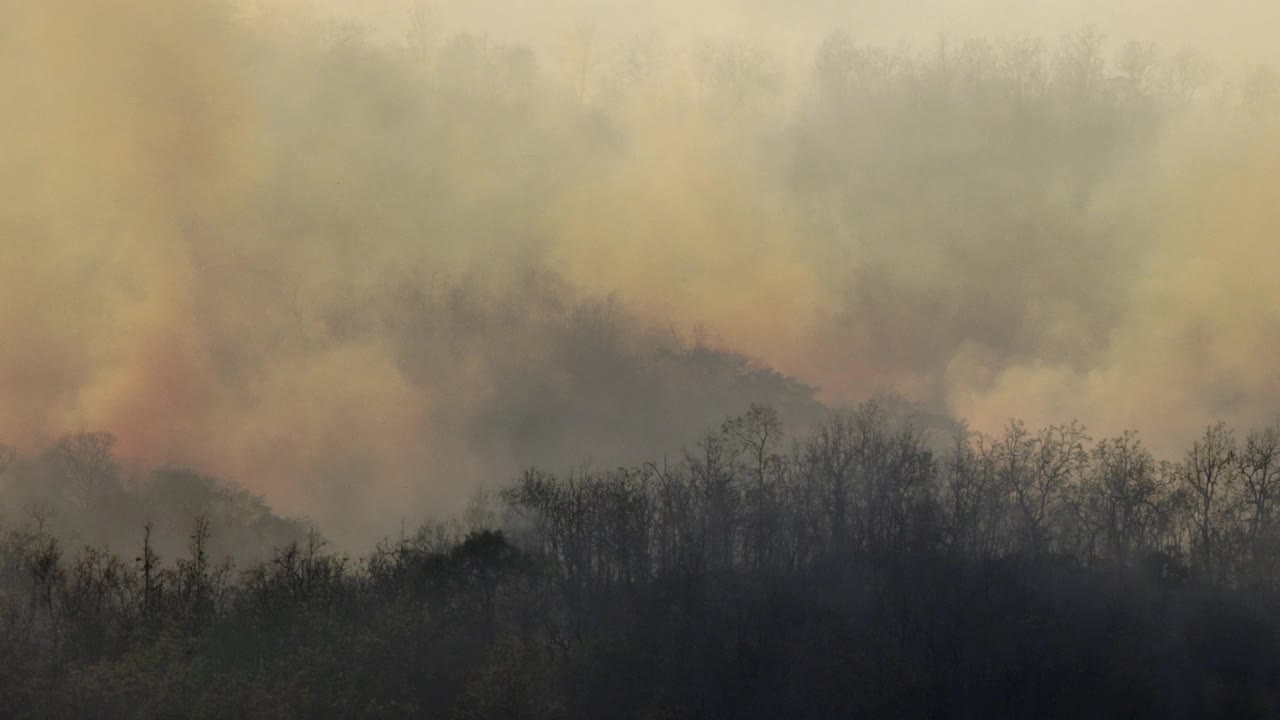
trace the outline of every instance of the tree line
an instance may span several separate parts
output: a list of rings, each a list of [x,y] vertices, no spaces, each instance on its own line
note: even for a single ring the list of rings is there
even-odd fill
[[[1280,425],[1237,434],[1225,425],[1211,425],[1178,461],[1159,461],[1133,432],[1095,440],[1077,422],[1034,429],[1015,421],[994,436],[961,431],[948,438],[921,430],[897,410],[872,402],[832,416],[799,438],[788,438],[774,409],[755,404],[676,457],[624,468],[579,468],[561,475],[532,468],[496,493],[480,492],[464,517],[384,541],[362,557],[336,552],[313,530],[242,566],[210,550],[220,523],[196,517],[181,552],[159,552],[149,523],[139,528],[136,553],[89,547],[73,554],[36,519],[8,530],[0,547],[0,704],[12,717],[704,717],[1267,717],[1280,707],[1280,609],[1276,586],[1280,541],[1274,509],[1280,480]],[[92,438],[71,438],[58,447],[82,451]]]

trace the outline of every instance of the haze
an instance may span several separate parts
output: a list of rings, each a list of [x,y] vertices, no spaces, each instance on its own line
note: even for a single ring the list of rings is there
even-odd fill
[[[403,517],[455,509],[482,483],[505,481],[526,464],[631,463],[673,450],[752,401],[778,404],[794,427],[832,407],[892,391],[926,412],[993,431],[1015,416],[1036,424],[1077,419],[1101,435],[1135,427],[1158,452],[1180,449],[1209,422],[1268,423],[1280,407],[1280,96],[1274,33],[1280,10],[1261,2],[924,2],[698,3],[446,3],[154,0],[0,3],[0,432],[0,440],[31,451],[78,430],[113,432],[124,457],[140,466],[191,465],[241,483],[284,512],[315,517],[340,537],[377,536]]]

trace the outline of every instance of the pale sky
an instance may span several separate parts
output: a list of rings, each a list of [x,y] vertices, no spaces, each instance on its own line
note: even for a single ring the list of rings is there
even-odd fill
[[[750,37],[771,43],[808,45],[828,32],[841,29],[865,40],[882,43],[930,41],[941,33],[952,37],[1027,35],[1051,38],[1092,23],[1115,41],[1139,40],[1172,49],[1193,48],[1224,64],[1266,62],[1276,64],[1280,57],[1275,29],[1280,23],[1280,4],[1271,0],[1225,0],[1213,3],[1195,0],[834,0],[716,0],[697,2],[666,0],[434,0],[242,0],[255,10],[311,7],[326,15],[363,23],[389,42],[402,41],[413,7],[428,6],[446,31],[459,30],[482,32],[500,40],[534,42],[586,24],[609,34],[625,35],[657,30],[673,35]]]

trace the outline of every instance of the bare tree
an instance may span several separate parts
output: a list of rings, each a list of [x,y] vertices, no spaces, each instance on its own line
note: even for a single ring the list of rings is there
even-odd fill
[[[1196,536],[1192,549],[1197,568],[1207,577],[1216,578],[1221,569],[1216,557],[1222,529],[1220,519],[1236,468],[1237,448],[1232,431],[1222,422],[1208,427],[1202,437],[1193,444],[1181,466],[1181,484],[1188,493]]]
[[[1099,441],[1091,453],[1091,462],[1083,492],[1086,498],[1086,522],[1101,534],[1107,558],[1126,565],[1138,552],[1150,548],[1154,535],[1153,517],[1162,487],[1155,459],[1132,431]]]
[[[1276,561],[1277,546],[1276,527],[1273,517],[1277,498],[1280,494],[1280,423],[1249,433],[1238,453],[1237,470],[1241,484],[1241,500],[1245,517],[1249,560],[1251,564],[1250,575],[1254,583],[1273,574],[1269,571]]]
[[[152,539],[153,527],[152,523],[148,522],[144,525],[144,532],[142,554],[135,560],[142,564],[142,575],[143,585],[142,608],[143,614],[148,616],[155,611],[157,591],[156,579],[159,557],[155,551]]]
[[[3,476],[16,460],[16,451],[13,447],[0,443],[0,476]]]
[[[1089,439],[1080,423],[1047,427],[1035,436],[1019,421],[1013,421],[996,444],[998,475],[1011,496],[1017,515],[1024,547],[1034,555],[1049,551],[1053,541],[1053,523],[1062,510],[1071,484],[1080,478],[1087,463],[1087,454],[1083,446]]]
[[[816,491],[816,506],[820,509],[827,548],[831,551],[846,547],[851,541],[852,510],[854,475],[858,458],[854,430],[849,420],[837,414],[820,428],[806,443],[804,466]]]
[[[722,433],[740,448],[743,457],[745,474],[750,478],[744,493],[746,524],[743,550],[750,566],[758,568],[768,564],[773,560],[771,555],[781,523],[780,486],[785,480],[786,460],[778,451],[783,435],[782,424],[776,411],[771,407],[754,403],[745,415],[727,421],[722,427]]]
[[[113,454],[116,438],[108,433],[78,433],[62,437],[48,453],[61,475],[69,500],[78,507],[86,508],[116,487],[118,470]]]
[[[940,465],[940,492],[948,545],[953,553],[963,556],[982,556],[995,554],[999,547],[1001,519],[1005,516],[1004,505],[1004,490],[997,479],[996,460],[992,444],[982,436],[965,431],[958,434]]]
[[[735,538],[741,501],[740,482],[735,472],[738,450],[723,435],[709,434],[698,444],[696,453],[687,452],[685,457],[695,497],[701,506],[701,532],[706,550],[704,556],[711,568],[727,568],[734,562]]]
[[[440,28],[436,9],[429,3],[419,0],[410,8],[408,27],[406,31],[406,40],[409,47],[419,60],[426,60],[436,48],[440,33]]]

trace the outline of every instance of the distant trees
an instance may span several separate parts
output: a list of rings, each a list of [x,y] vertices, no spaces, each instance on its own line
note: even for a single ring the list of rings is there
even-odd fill
[[[1225,425],[1210,426],[1179,464],[1158,463],[1133,431],[1094,442],[1078,422],[1035,430],[1015,421],[993,438],[962,431],[945,444],[891,415],[874,402],[834,415],[787,450],[777,414],[757,405],[704,438],[677,463],[603,472],[583,471],[564,479],[532,470],[502,496],[525,520],[529,537],[564,569],[566,582],[584,592],[591,586],[659,577],[669,572],[794,570],[828,558],[854,555],[903,556],[921,552],[944,552],[953,557],[992,558],[1015,554],[1034,560],[1065,553],[1085,565],[1140,566],[1153,554],[1187,556],[1200,582],[1254,587],[1276,562],[1274,505],[1280,485],[1280,435],[1274,427],[1252,432],[1239,448]]]
[[[900,556],[936,552],[955,558],[1072,556],[1086,566],[1140,567],[1154,554],[1187,558],[1196,580],[1213,585],[1263,590],[1274,589],[1280,564],[1280,424],[1250,431],[1241,442],[1225,424],[1210,425],[1178,463],[1160,463],[1132,431],[1095,441],[1075,422],[1033,430],[1017,420],[992,437],[961,430],[949,439],[928,434],[877,402],[869,402],[846,412],[834,413],[801,438],[788,438],[776,409],[759,404],[728,420],[675,460],[604,470],[585,465],[563,478],[534,468],[471,514],[473,525],[489,525],[509,517],[513,534],[534,553],[552,561],[565,596],[586,598],[603,589],[637,586],[670,573],[693,575],[709,572],[791,572],[843,556]],[[258,499],[196,473],[162,469],[132,493],[135,501],[197,522],[194,533],[169,551],[187,554],[165,586],[152,523],[137,515],[147,534],[139,560],[146,606],[172,591],[210,613],[231,577],[216,558],[232,549],[211,539],[210,527],[252,533],[260,543],[281,543],[273,559],[286,574],[305,573],[323,543],[270,514]],[[124,493],[109,434],[83,434],[63,437],[43,457],[73,509],[106,493]],[[35,561],[34,587],[45,587],[61,555],[52,549]],[[21,546],[50,545],[49,510],[35,511],[40,521]],[[42,472],[8,452],[1,459],[22,473]]]
[[[109,433],[77,433],[62,437],[48,452],[50,460],[59,473],[67,497],[77,507],[86,508],[101,500],[105,495],[118,489],[118,469],[113,456],[113,450],[117,439]]]
[[[0,476],[2,476],[14,462],[17,456],[16,449],[10,446],[0,443]]]
[[[306,536],[305,525],[277,515],[258,497],[234,485],[193,471],[166,466],[148,471],[123,467],[115,451],[116,439],[108,433],[78,433],[61,437],[46,449],[26,455],[0,446],[0,522],[28,522],[50,537],[74,547],[85,545],[119,548],[133,546],[143,526],[151,527],[150,544],[156,553],[172,557],[185,552],[190,539],[190,523],[202,516],[220,531],[212,537],[209,552],[215,557],[234,555],[247,560],[269,555],[272,548]]]

